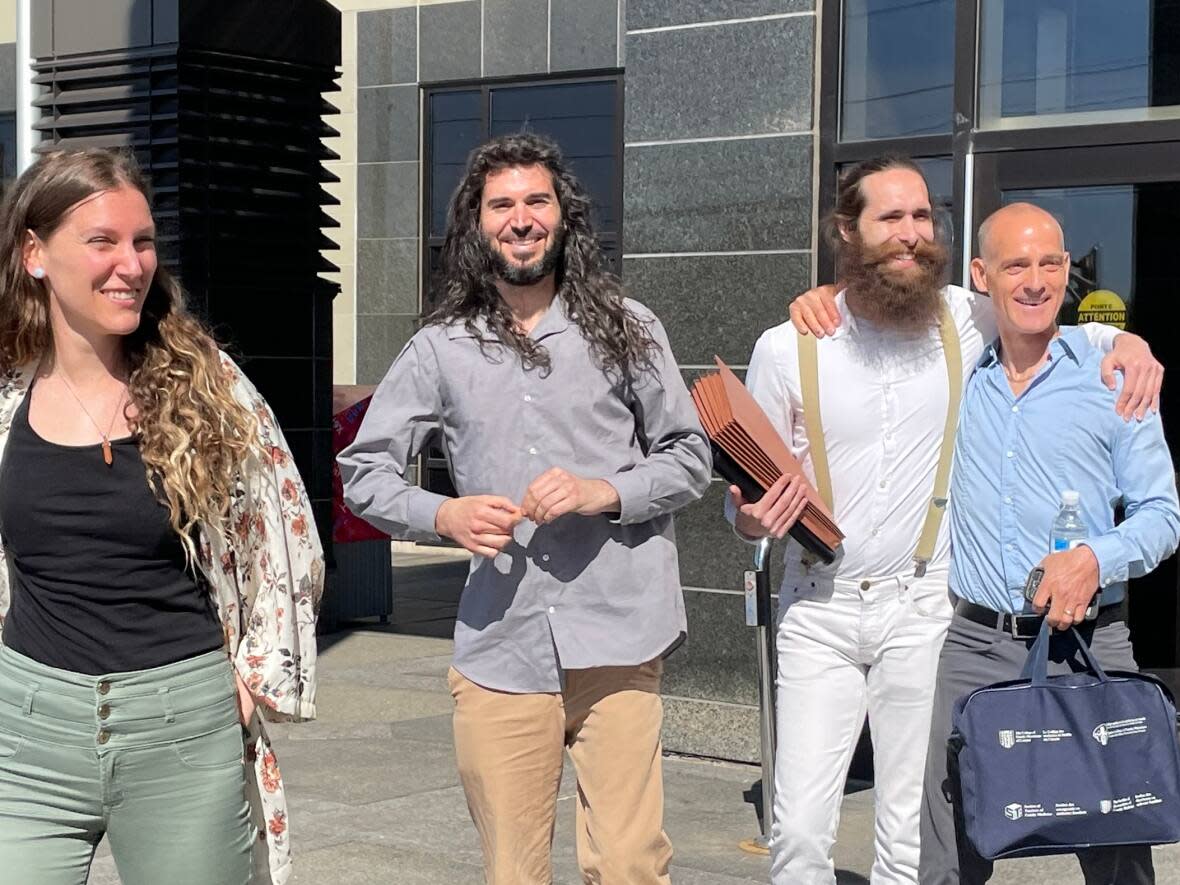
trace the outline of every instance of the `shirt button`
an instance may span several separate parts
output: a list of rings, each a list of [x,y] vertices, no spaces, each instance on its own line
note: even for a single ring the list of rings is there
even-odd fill
[[[551,614],[554,614],[556,610],[554,606],[549,606],[547,611]]]
[[[1006,547],[1007,551],[1013,551],[1014,549],[1014,545],[1010,544],[1006,545]]]
[[[1010,459],[1014,458],[1016,453],[1012,450],[1008,450],[1006,453],[1006,457]]]
[[[101,695],[108,695],[111,686],[109,682],[104,680],[97,684],[97,692]]]
[[[1021,410],[1020,409],[1018,405],[1013,405],[1011,409],[1012,413],[1017,413]]]
[[[110,708],[109,704],[103,703],[98,709],[98,716],[101,720],[105,720],[109,717],[110,713]]]
[[[1012,504],[1012,500],[1011,496],[1005,496],[1004,499],[1004,503],[1008,504]]]
[[[879,488],[884,489],[887,485],[887,481],[882,479],[879,483]]]
[[[878,534],[878,529],[874,528],[871,532],[871,535],[875,538]]]
[[[548,554],[543,554],[541,558],[542,558],[542,561],[546,562],[550,561],[550,555]]]
[[[110,732],[105,729],[101,729],[97,735],[97,743],[104,746],[110,740]]]
[[[526,403],[531,402],[532,398],[530,394],[525,394],[523,398]]]
[[[868,590],[871,586],[871,582],[867,580],[863,580],[860,584],[860,590]]]
[[[536,455],[538,450],[534,447],[530,447],[527,452],[531,455]]]

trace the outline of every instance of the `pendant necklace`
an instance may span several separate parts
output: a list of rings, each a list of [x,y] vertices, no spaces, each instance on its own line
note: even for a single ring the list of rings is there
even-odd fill
[[[125,385],[114,410],[106,433],[104,433],[73,388],[69,381],[65,377],[64,372],[59,372],[59,376],[84,413],[101,437],[101,445],[104,463],[109,467],[113,464],[113,453],[110,441],[110,436],[116,419],[123,405],[126,395],[126,389]]]

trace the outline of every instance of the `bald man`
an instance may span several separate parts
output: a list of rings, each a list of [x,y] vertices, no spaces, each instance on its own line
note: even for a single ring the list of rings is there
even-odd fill
[[[777,741],[770,877],[774,885],[836,885],[834,848],[842,794],[851,758],[867,714],[873,737],[875,819],[873,885],[916,885],[918,878],[920,820],[926,752],[939,652],[953,613],[948,587],[951,552],[949,520],[930,504],[947,493],[935,481],[954,441],[946,429],[968,376],[996,330],[990,299],[956,286],[944,286],[948,250],[936,235],[929,190],[918,164],[899,156],[882,156],[858,163],[842,172],[829,232],[843,286],[831,295],[838,331],[815,344],[815,399],[804,391],[805,329],[784,323],[762,333],[751,355],[745,383],[811,477],[826,463],[833,511],[846,536],[833,564],[817,563],[797,543],[784,543],[777,623]],[[798,486],[780,482],[755,503],[745,502],[734,488],[726,512],[742,538],[783,537],[798,511]],[[1142,339],[1091,323],[1086,332],[1108,355],[1110,375],[1117,365],[1145,380],[1142,397],[1129,396],[1127,408],[1149,408],[1154,360]]]
[[[1113,407],[1119,394],[1099,380],[1101,355],[1079,329],[1060,329],[1055,321],[1067,288],[1069,261],[1059,224],[1044,210],[1022,203],[1005,207],[986,219],[979,232],[980,254],[970,265],[975,288],[990,295],[999,338],[986,347],[965,388],[956,443],[950,510],[952,554],[950,580],[955,612],[940,654],[923,797],[919,878],[922,885],[987,882],[994,865],[978,855],[962,831],[954,778],[948,779],[947,745],[955,700],[984,685],[1020,677],[1031,645],[1045,618],[1056,631],[1075,626],[1104,668],[1137,671],[1126,622],[1126,581],[1147,573],[1175,551],[1180,540],[1180,513],[1171,459],[1158,413],[1149,412],[1142,421],[1123,421]],[[1126,885],[1155,882],[1149,847],[1090,849],[1077,855],[1087,883]],[[1088,538],[1070,550],[1048,553],[1052,525],[1066,489],[1077,491]],[[1071,672],[1072,638],[1055,632],[1050,648],[1050,674]],[[1031,604],[1022,591],[1032,567],[1044,568],[1044,577]],[[1097,620],[1084,621],[1084,613],[1097,592]],[[1121,502],[1126,518],[1116,527],[1114,505]]]

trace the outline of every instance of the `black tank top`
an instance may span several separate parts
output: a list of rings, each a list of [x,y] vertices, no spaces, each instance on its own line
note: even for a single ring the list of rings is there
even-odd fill
[[[186,569],[183,546],[169,523],[167,507],[155,500],[135,438],[112,440],[113,464],[105,465],[100,445],[64,446],[45,441],[35,433],[28,420],[30,392],[15,413],[0,471],[0,530],[9,563],[11,604],[3,629],[3,645],[43,664],[77,673],[97,675],[153,668],[215,650],[224,644],[216,609],[205,582]]]

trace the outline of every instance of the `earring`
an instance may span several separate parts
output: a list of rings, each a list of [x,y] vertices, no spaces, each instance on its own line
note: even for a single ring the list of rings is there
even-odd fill
[[[45,272],[44,268],[40,267],[36,267],[32,270],[31,274],[34,278],[40,280],[45,277]]]

